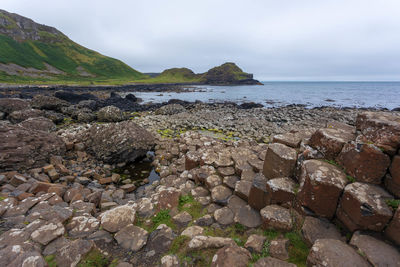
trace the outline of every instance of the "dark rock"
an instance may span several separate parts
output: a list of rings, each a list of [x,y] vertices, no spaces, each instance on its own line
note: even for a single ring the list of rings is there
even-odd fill
[[[56,97],[50,96],[41,95],[37,95],[32,99],[31,103],[32,107],[39,109],[51,110],[61,112],[63,107],[66,107],[70,105],[69,103]]]
[[[335,225],[329,222],[328,220],[307,216],[304,221],[301,231],[303,238],[310,247],[314,244],[317,239],[333,239],[342,240],[342,237],[339,232]]]
[[[42,117],[33,117],[35,118],[30,118],[19,123],[19,125],[27,129],[34,130],[38,131],[51,132],[55,131],[57,129],[56,126],[50,119]]]
[[[13,111],[10,115],[9,113],[8,119],[13,123],[18,123],[30,118],[34,118],[43,116],[44,114],[44,112],[40,110],[36,109],[23,109],[25,110],[21,110]]]
[[[69,103],[76,104],[82,101],[89,100],[97,100],[97,97],[89,93],[87,93],[77,94],[72,92],[66,91],[59,91],[55,92],[54,96],[62,100],[68,101]]]
[[[263,173],[266,178],[269,179],[281,177],[291,177],[293,174],[297,158],[297,153],[295,149],[291,148],[279,143],[274,143],[269,145],[266,155],[264,163]]]
[[[28,109],[30,106],[28,101],[17,98],[0,98],[0,112],[5,112],[3,113],[9,114],[15,111],[18,111]]]
[[[213,267],[230,267],[234,266],[239,267],[247,267],[248,265],[249,260],[251,259],[251,255],[249,251],[243,248],[236,246],[230,246],[219,249],[213,257],[211,265]]]

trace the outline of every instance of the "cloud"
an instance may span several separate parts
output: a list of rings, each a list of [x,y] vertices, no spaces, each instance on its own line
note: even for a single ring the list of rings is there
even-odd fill
[[[197,72],[203,72],[211,67],[227,61],[234,61],[245,70],[254,73],[257,78],[263,80],[311,79],[322,80],[342,79],[347,80],[400,80],[400,2],[396,0],[327,0],[323,1],[307,0],[298,1],[294,0],[269,1],[205,0],[200,1],[170,0],[129,1],[119,0],[108,1],[104,0],[2,0],[2,8],[31,18],[38,22],[56,27],[78,43],[107,55],[120,59],[138,70],[145,72],[161,71],[166,68],[186,66]]]

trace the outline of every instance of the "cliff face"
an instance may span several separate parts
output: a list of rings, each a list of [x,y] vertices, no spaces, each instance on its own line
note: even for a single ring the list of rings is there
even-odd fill
[[[211,69],[203,75],[202,80],[203,83],[208,84],[224,85],[227,84],[260,84],[259,81],[253,79],[253,75],[248,73],[243,72],[243,70],[238,67],[235,63],[228,62],[221,65],[222,66],[215,67]]]

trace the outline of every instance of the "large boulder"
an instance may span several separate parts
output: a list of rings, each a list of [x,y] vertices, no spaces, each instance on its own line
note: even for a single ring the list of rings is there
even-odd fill
[[[260,213],[263,223],[263,228],[265,229],[269,229],[283,231],[289,231],[292,229],[293,225],[293,221],[289,210],[277,205],[270,205],[263,208],[260,212]]]
[[[125,117],[123,113],[118,107],[112,106],[107,106],[100,109],[97,114],[98,121],[103,122],[117,122],[122,121],[126,118]]]
[[[339,220],[351,231],[360,230],[382,231],[392,217],[393,213],[384,200],[393,198],[392,196],[380,187],[373,185],[356,182],[346,186],[345,188],[339,204],[336,215]]]
[[[389,156],[382,152],[379,148],[372,144],[368,144],[352,142],[353,143],[345,144],[338,158],[338,161],[344,168],[348,174],[354,177],[357,181],[369,183],[380,184],[390,164],[390,160]]]
[[[143,156],[154,146],[155,140],[153,136],[150,133],[133,122],[129,121],[125,121],[120,123],[98,124],[93,125],[83,134],[82,138],[91,153],[99,160],[101,160],[107,163],[134,162],[138,158]]]
[[[41,95],[37,95],[32,99],[31,103],[32,107],[39,109],[50,110],[61,112],[63,107],[66,107],[70,105],[69,103],[56,97],[50,96]]]
[[[28,109],[14,111],[11,113],[9,115],[8,119],[13,123],[18,123],[30,118],[40,117],[44,115],[44,112],[42,111],[41,110],[28,108]]]
[[[9,170],[23,170],[40,167],[44,166],[49,160],[50,156],[57,155],[63,155],[65,152],[65,145],[62,139],[55,135],[47,132],[34,130],[15,125],[5,125],[0,128],[0,171]]]
[[[250,259],[251,259],[251,255],[249,251],[243,248],[236,246],[230,246],[219,249],[213,257],[211,265],[213,267],[229,267],[233,266],[240,267],[247,267]]]
[[[325,219],[315,218],[316,217],[307,216],[304,221],[301,231],[303,238],[310,247],[314,244],[316,240],[321,239],[334,239],[341,240],[342,237],[336,226]]]
[[[30,118],[23,121],[19,123],[19,125],[27,129],[40,131],[51,132],[55,131],[57,129],[56,126],[50,119],[42,117],[33,117],[35,118]]]
[[[263,173],[266,178],[269,179],[280,177],[291,177],[293,174],[297,158],[297,154],[296,150],[285,145],[278,143],[270,144],[266,153],[263,170]]]
[[[126,225],[134,223],[135,219],[136,212],[133,208],[128,205],[122,205],[124,206],[119,206],[105,212],[100,215],[101,227],[107,231],[112,232],[116,232],[122,229]]]
[[[0,112],[5,112],[3,113],[9,114],[15,111],[24,110],[30,108],[30,105],[28,101],[17,98],[0,98]]]
[[[400,246],[400,230],[399,232],[400,226],[400,206],[399,206],[392,219],[385,230],[385,236],[394,242],[399,246]]]
[[[319,239],[313,245],[307,258],[307,266],[318,266],[335,267],[339,266],[348,267],[366,267],[370,266],[366,260],[361,256],[352,248],[348,245],[341,241],[333,239]]]
[[[354,140],[355,136],[353,132],[349,131],[344,131],[340,129],[328,128],[323,128],[325,129],[320,129],[315,132],[312,136],[310,140],[310,146],[311,146],[319,151],[323,154],[325,158],[332,160],[336,158],[336,157],[341,151],[344,145],[350,141]]]
[[[335,213],[339,198],[348,181],[344,172],[338,167],[323,161],[317,160],[308,160],[303,163],[300,179],[301,183],[299,193],[297,197],[298,202],[304,207],[309,209],[319,216],[328,218],[332,218]]]

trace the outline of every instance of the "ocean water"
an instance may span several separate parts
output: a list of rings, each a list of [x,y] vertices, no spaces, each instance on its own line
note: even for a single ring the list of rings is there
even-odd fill
[[[400,82],[263,82],[264,85],[254,86],[207,86],[209,85],[196,86],[197,92],[172,93],[164,92],[153,92],[149,93],[137,92],[132,92],[138,97],[142,98],[145,103],[152,102],[156,103],[165,102],[171,99],[179,99],[194,102],[192,101],[199,100],[205,102],[216,102],[231,101],[240,104],[246,102],[253,102],[260,103],[267,107],[285,106],[291,104],[303,104],[310,108],[323,106],[346,107],[365,107],[394,109],[400,107]]]

